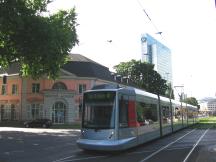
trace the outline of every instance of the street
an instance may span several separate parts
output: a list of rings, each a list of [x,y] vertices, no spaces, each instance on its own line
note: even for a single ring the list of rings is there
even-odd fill
[[[54,129],[49,129],[17,128],[0,128],[0,162],[50,162],[65,156],[67,156],[78,150],[75,142],[79,134],[79,131],[66,130]]]
[[[41,129],[19,128],[6,128],[2,127],[0,130],[0,162],[72,162],[77,161],[82,162],[86,161],[91,162],[117,162],[121,161],[130,162],[197,162],[216,162],[216,137],[215,139],[216,129],[206,129],[188,128],[149,143],[121,152],[104,152],[84,151],[78,148],[75,141],[78,139],[79,134],[79,130],[63,129]]]

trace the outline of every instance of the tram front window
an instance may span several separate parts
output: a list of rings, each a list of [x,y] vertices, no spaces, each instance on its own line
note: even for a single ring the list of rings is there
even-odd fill
[[[110,129],[114,128],[115,107],[115,92],[106,92],[102,91],[104,92],[89,92],[84,94],[83,115],[83,122],[82,126],[83,128],[98,129]]]

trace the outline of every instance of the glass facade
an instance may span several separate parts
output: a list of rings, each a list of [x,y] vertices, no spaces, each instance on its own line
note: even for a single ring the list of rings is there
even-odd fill
[[[160,74],[163,79],[167,80],[172,83],[172,67],[171,54],[171,50],[167,47],[154,38],[148,34],[143,34],[141,37],[142,55],[142,60],[143,62],[147,62],[155,65],[155,70]]]

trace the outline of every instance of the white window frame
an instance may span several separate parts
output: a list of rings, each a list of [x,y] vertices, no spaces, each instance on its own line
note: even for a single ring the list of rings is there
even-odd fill
[[[86,84],[79,84],[78,87],[78,93],[81,94],[85,91],[86,91],[86,86],[87,88]]]
[[[1,91],[1,95],[7,95],[7,85],[6,84],[2,84]],[[3,87],[4,87],[4,88],[3,89]]]
[[[29,105],[27,111],[27,118],[30,120],[34,119],[43,118],[43,109],[42,111],[43,107],[42,108],[41,104],[37,103],[33,103]]]
[[[32,93],[39,93],[40,91],[40,83],[32,83]]]
[[[12,93],[11,91],[12,95],[18,95],[18,85],[16,84],[12,84]]]

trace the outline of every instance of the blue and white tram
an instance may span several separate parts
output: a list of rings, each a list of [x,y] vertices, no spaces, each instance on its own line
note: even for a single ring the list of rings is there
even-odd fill
[[[100,150],[105,151],[124,150],[163,136],[183,128],[196,122],[197,108],[191,105],[168,99],[164,97],[160,97],[160,106],[159,104],[157,95],[152,94],[142,90],[130,87],[119,87],[118,85],[106,84],[94,87],[93,89],[85,92],[83,98],[82,126],[80,139],[77,140],[77,143],[80,148],[88,150]]]

